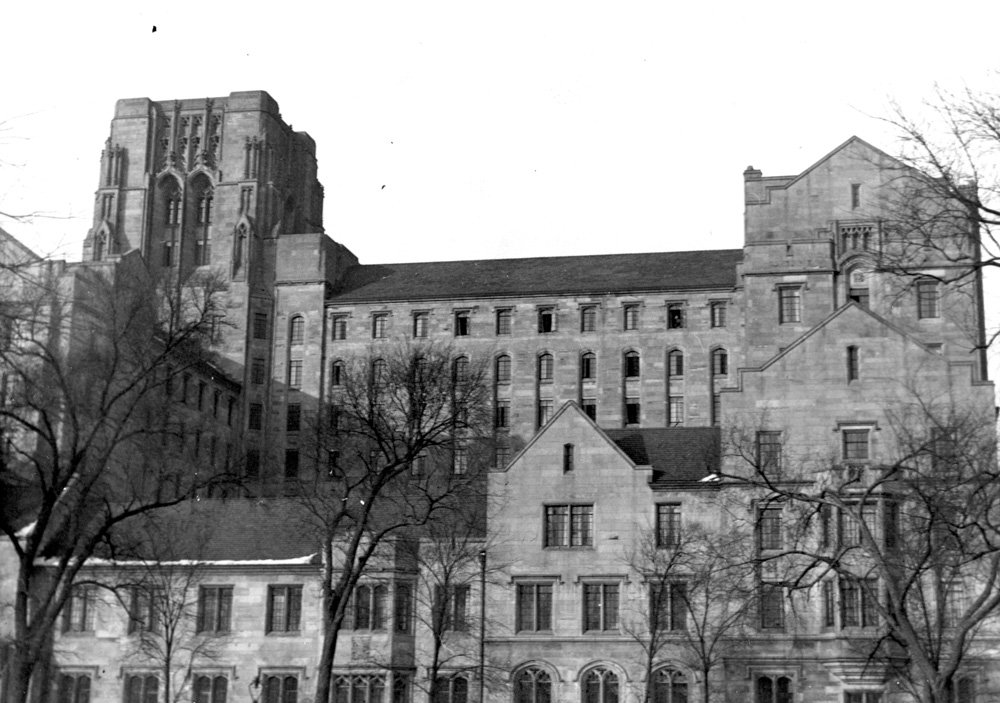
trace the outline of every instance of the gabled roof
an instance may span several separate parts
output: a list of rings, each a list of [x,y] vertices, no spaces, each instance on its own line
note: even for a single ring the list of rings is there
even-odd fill
[[[872,145],[866,141],[856,136],[852,136],[844,142],[829,152],[799,174],[794,176],[788,183],[783,186],[785,188],[791,187],[794,183],[804,178],[810,173],[838,153],[844,150],[853,144],[859,145],[875,153],[881,157],[896,163],[900,169],[909,168],[897,159],[884,151]]]
[[[529,295],[602,294],[609,292],[634,293],[663,290],[731,289],[737,284],[736,267],[742,260],[742,249],[699,251],[485,260],[396,264],[358,265],[348,270],[344,280],[329,302],[346,302],[451,299]]]
[[[719,472],[721,453],[719,429],[714,427],[675,427],[663,428],[609,429],[602,431],[637,464],[653,467],[653,485],[697,482]]]

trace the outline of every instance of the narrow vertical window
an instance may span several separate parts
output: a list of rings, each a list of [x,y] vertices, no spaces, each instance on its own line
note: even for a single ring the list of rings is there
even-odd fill
[[[413,338],[426,338],[428,334],[428,313],[424,312],[418,312],[413,314]]]
[[[538,333],[551,333],[556,331],[556,316],[555,309],[551,307],[547,307],[538,309]]]
[[[553,379],[554,358],[552,354],[548,353],[544,353],[538,357],[538,381],[541,383],[551,383]]]
[[[301,388],[302,382],[303,360],[291,360],[289,363],[289,373],[288,384],[290,389],[297,390]]]
[[[673,547],[679,545],[681,522],[681,506],[677,504],[657,504],[656,509],[656,537],[657,547],[664,548]]]
[[[496,361],[496,384],[509,384],[511,381],[511,357],[506,355],[500,355]]]
[[[299,345],[303,344],[304,338],[304,318],[301,316],[294,316],[290,323],[290,341],[291,345]]]
[[[347,319],[346,315],[335,315],[332,319],[332,340],[342,340],[346,339],[347,325]]]
[[[537,424],[538,428],[542,427],[551,419],[553,411],[553,401],[549,399],[542,399],[538,401]]]
[[[728,355],[725,349],[717,349],[712,352],[711,358],[713,375],[718,376],[724,376],[728,374]]]
[[[384,313],[379,313],[372,315],[372,339],[382,339],[386,337],[387,329],[387,323],[388,315]]]
[[[683,352],[675,349],[670,351],[668,354],[668,375],[672,378],[683,377],[684,373],[684,359]]]
[[[684,400],[683,396],[670,396],[668,399],[668,425],[672,427],[683,426],[684,422]]]
[[[626,397],[625,402],[625,425],[639,425],[641,421],[641,407],[639,397]]]
[[[923,319],[939,318],[939,286],[937,281],[931,280],[921,280],[916,283],[917,296],[918,318]]]
[[[454,324],[454,336],[469,336],[470,332],[470,313],[467,311],[460,311],[455,313]]]
[[[710,306],[710,324],[712,328],[722,328],[726,327],[727,319],[727,306],[725,302],[713,302]]]
[[[574,469],[574,445],[569,443],[564,445],[563,450],[563,473],[571,473]]]
[[[597,366],[596,355],[592,352],[586,352],[581,357],[580,377],[582,381],[592,381],[596,380],[597,372]]]
[[[495,427],[498,429],[505,429],[509,428],[510,420],[510,400],[498,399],[495,405]]]
[[[597,310],[595,306],[586,306],[581,309],[581,332],[592,332],[596,331]]]
[[[857,346],[847,346],[847,381],[854,381],[859,379],[859,351]]]
[[[640,375],[640,356],[638,352],[634,351],[628,351],[624,357],[624,372],[625,378],[638,378]]]
[[[851,184],[851,209],[858,209],[861,204],[861,184]]]

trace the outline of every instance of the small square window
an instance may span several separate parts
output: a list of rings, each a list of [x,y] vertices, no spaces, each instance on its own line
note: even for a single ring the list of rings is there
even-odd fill
[[[550,307],[547,307],[538,309],[538,333],[552,333],[556,331],[556,313],[554,308]]]
[[[639,311],[639,305],[630,304],[624,306],[623,312],[624,320],[624,330],[629,331],[638,329]]]
[[[428,334],[428,325],[429,317],[427,312],[418,312],[413,314],[413,338],[426,338]]]
[[[681,329],[685,327],[685,319],[683,305],[682,303],[671,303],[667,305],[667,329]]]
[[[455,314],[455,323],[454,332],[455,336],[469,336],[470,332],[470,313],[467,311],[460,311]]]
[[[727,326],[727,304],[724,302],[712,302],[710,308],[710,320],[712,328],[723,328]]]
[[[509,309],[500,309],[496,311],[496,335],[510,335],[511,331],[512,311]]]
[[[550,505],[545,507],[545,539],[544,546],[549,547],[588,547],[593,546],[593,534],[594,524],[593,505]]]

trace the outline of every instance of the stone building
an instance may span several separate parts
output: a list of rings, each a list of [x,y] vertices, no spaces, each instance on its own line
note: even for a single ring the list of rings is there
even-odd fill
[[[485,558],[504,569],[504,578],[490,578],[483,600],[474,579],[454,611],[456,623],[484,605],[486,698],[518,703],[639,701],[647,690],[658,703],[678,703],[710,691],[720,701],[872,703],[907,699],[883,665],[868,665],[849,641],[873,636],[875,625],[858,621],[862,600],[828,576],[809,590],[784,593],[780,576],[763,567],[753,574],[752,607],[731,646],[705,677],[676,630],[652,653],[642,640],[653,586],[637,557],[650,542],[663,555],[688,531],[743,534],[761,564],[801,518],[757,484],[741,487],[726,479],[769,461],[807,471],[863,475],[900,455],[908,408],[952,402],[992,419],[993,387],[986,374],[981,278],[967,269],[977,256],[974,237],[954,233],[957,258],[936,256],[930,247],[905,277],[886,270],[887,257],[906,255],[885,206],[903,168],[889,156],[854,136],[796,176],[767,177],[752,167],[745,170],[745,241],[743,249],[400,264],[365,264],[323,232],[314,143],[282,121],[276,102],[261,91],[203,100],[119,100],[102,160],[93,227],[83,250],[86,262],[114,261],[138,251],[155,279],[180,282],[209,276],[226,287],[230,299],[216,346],[232,382],[242,426],[233,441],[255,495],[278,496],[283,480],[307,478],[321,471],[302,450],[308,425],[335,393],[345,362],[399,345],[442,344],[461,363],[484,363],[490,368],[495,431]],[[225,541],[211,557],[199,598],[230,598],[226,645],[193,673],[197,701],[308,700],[318,653],[318,604],[310,582],[314,559],[286,539],[270,563],[248,544]],[[337,703],[419,700],[421,635],[404,589],[428,577],[427,570],[386,558],[363,590],[363,624],[346,634],[337,660]],[[144,684],[116,653],[128,640],[128,619],[119,614],[55,640],[58,665],[70,675],[88,676],[93,696],[139,701]],[[1000,692],[999,673],[977,652],[955,683],[967,702]],[[463,703],[480,689],[476,659],[456,667],[440,703]],[[296,627],[272,628],[278,592],[297,610]],[[238,533],[256,507],[227,504],[217,510]],[[885,526],[893,508],[881,496],[874,511]],[[458,649],[478,646],[474,633],[462,632]],[[223,694],[204,687],[220,676]],[[662,586],[678,597],[677,578]]]

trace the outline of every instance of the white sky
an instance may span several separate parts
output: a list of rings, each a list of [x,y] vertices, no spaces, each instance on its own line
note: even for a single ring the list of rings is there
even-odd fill
[[[1000,3],[828,2],[718,2],[417,2],[179,2],[10,3],[4,10],[4,66],[0,98],[0,211],[43,212],[66,219],[36,218],[26,223],[0,221],[5,228],[42,253],[78,258],[89,223],[101,152],[117,98],[145,96],[155,100],[224,96],[235,90],[267,90],[278,102],[286,121],[315,138],[325,195],[325,230],[367,263],[739,247],[742,243],[742,172],[750,163],[768,175],[797,174],[854,133],[891,152],[894,137],[879,120],[893,97],[916,112],[933,87],[990,86],[989,71],[1000,65],[996,40]],[[1000,308],[1000,286],[990,285],[989,305]]]

